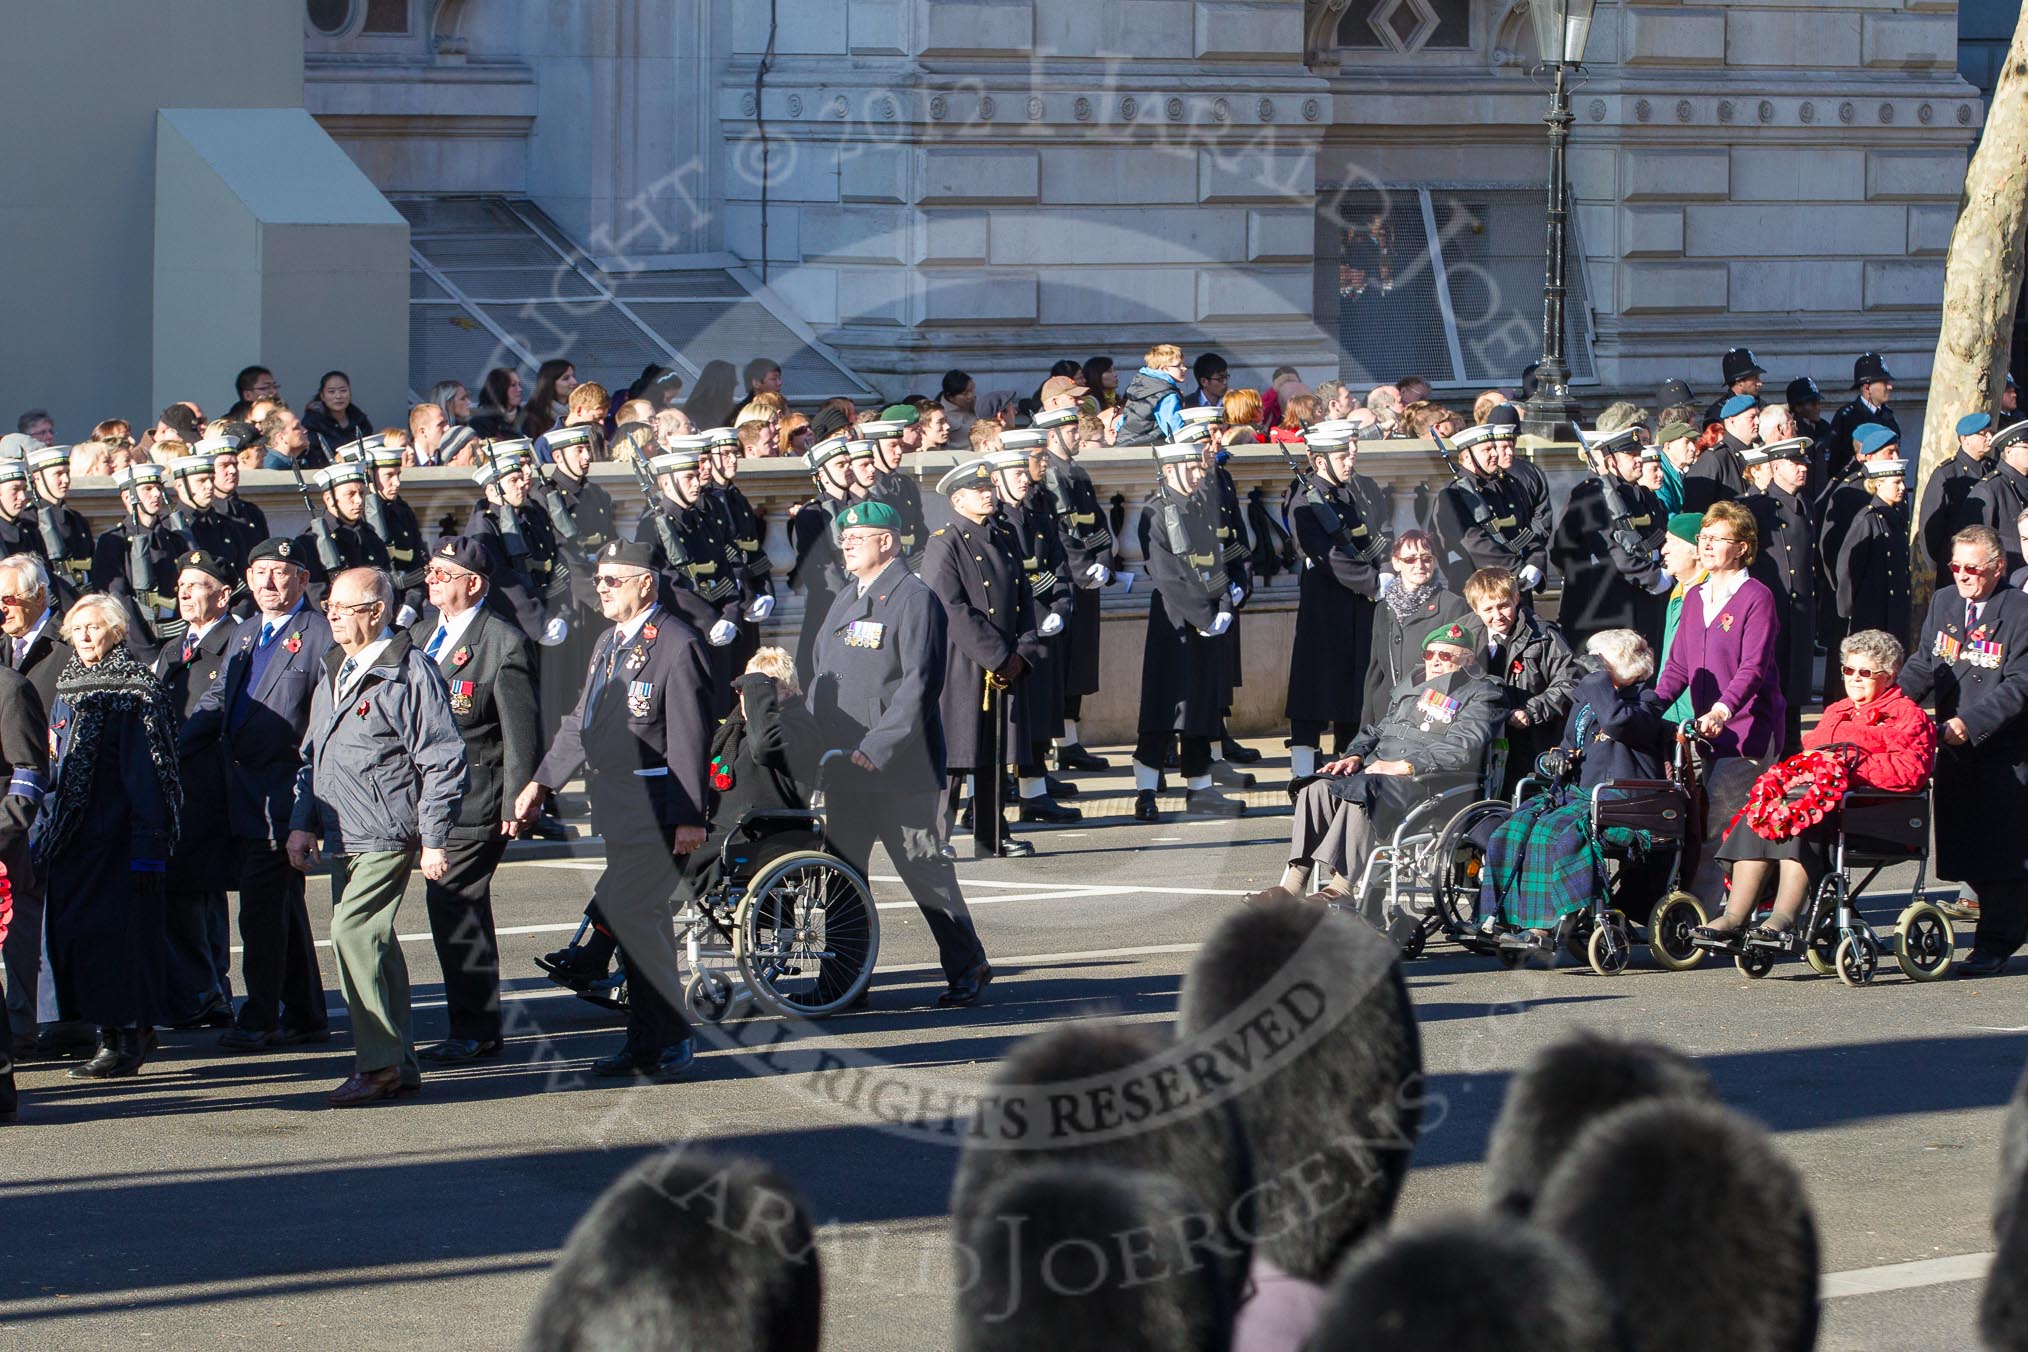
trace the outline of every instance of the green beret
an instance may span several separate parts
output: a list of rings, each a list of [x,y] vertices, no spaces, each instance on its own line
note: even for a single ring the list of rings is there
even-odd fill
[[[1480,650],[1480,630],[1474,625],[1458,621],[1445,621],[1430,631],[1423,640],[1423,648],[1437,643],[1462,648],[1475,654]]]
[[[852,504],[839,513],[836,519],[836,526],[839,531],[855,527],[879,529],[900,533],[900,516],[891,505],[879,500],[865,500]]]
[[[1670,517],[1667,526],[1668,534],[1685,542],[1695,544],[1703,523],[1703,514],[1695,512],[1678,512]]]
[[[883,408],[878,415],[878,421],[899,423],[905,427],[914,425],[919,421],[920,413],[914,404],[898,403]]]
[[[1694,436],[1696,431],[1690,424],[1679,421],[1662,424],[1656,435],[1656,444],[1666,444],[1687,437]]]

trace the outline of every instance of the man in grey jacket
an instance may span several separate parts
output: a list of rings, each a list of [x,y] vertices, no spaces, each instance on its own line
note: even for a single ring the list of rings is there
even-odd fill
[[[467,781],[466,754],[443,679],[406,633],[390,633],[396,597],[391,579],[381,570],[357,567],[333,577],[325,607],[337,647],[326,658],[327,677],[315,688],[286,849],[292,865],[306,873],[316,862],[320,835],[333,850],[333,942],[355,1043],[355,1073],[326,1098],[331,1107],[354,1107],[419,1091],[421,1080],[414,1044],[407,970],[395,931],[396,912],[419,857],[425,879],[438,880],[447,871],[447,847]]]

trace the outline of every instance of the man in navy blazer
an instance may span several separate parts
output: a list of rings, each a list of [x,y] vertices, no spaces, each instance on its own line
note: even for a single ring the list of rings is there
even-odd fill
[[[311,699],[334,641],[327,620],[304,600],[310,575],[298,541],[274,537],[254,547],[245,579],[257,609],[228,640],[224,669],[186,721],[181,740],[186,757],[215,741],[225,748],[228,826],[240,850],[239,917],[246,998],[220,1046],[246,1052],[329,1039],[325,1002],[305,900],[304,875],[290,865],[285,849]]]

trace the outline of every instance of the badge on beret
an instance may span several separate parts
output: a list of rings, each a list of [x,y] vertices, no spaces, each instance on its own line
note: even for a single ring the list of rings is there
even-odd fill
[[[276,551],[282,558],[286,559],[290,557],[292,552],[291,542],[283,541],[277,545]]]

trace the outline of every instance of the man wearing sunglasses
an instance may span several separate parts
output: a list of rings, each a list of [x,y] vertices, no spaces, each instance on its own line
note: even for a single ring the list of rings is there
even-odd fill
[[[2011,826],[2028,817],[2028,595],[2001,586],[2006,564],[1999,535],[1988,526],[1969,526],[1953,536],[1949,567],[1955,586],[1936,591],[1921,634],[1898,678],[1902,690],[1919,703],[1932,699],[1941,743],[1934,774],[1935,872],[1939,879],[1966,883],[1977,897],[1979,913],[1973,953],[1957,966],[1963,976],[1997,975],[2028,936],[2028,836]]]
[[[1394,688],[1386,714],[1357,733],[1343,757],[1320,766],[1318,776],[1298,789],[1287,869],[1280,884],[1248,898],[1249,904],[1298,896],[1306,881],[1316,885],[1311,901],[1333,903],[1347,900],[1377,837],[1393,830],[1416,803],[1440,790],[1479,776],[1489,745],[1507,715],[1501,688],[1478,672],[1483,630],[1469,620],[1446,620],[1428,632],[1422,643],[1423,671]],[[1368,919],[1378,924],[1381,916],[1368,912]]]

